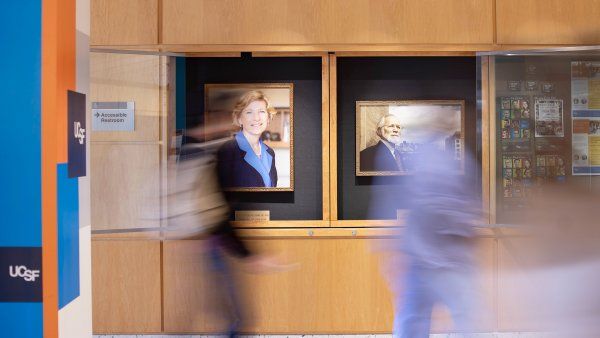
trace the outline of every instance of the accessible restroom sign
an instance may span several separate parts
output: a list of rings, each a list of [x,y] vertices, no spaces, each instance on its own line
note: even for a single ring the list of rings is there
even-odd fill
[[[134,102],[92,102],[92,131],[134,131],[134,120],[135,106]]]

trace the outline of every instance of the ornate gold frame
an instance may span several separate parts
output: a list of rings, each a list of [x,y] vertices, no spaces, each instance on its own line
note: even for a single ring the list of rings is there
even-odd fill
[[[208,96],[209,90],[217,88],[246,88],[250,89],[271,88],[286,88],[290,90],[290,104],[289,106],[290,116],[290,187],[281,188],[275,187],[255,187],[233,188],[228,188],[223,190],[230,191],[252,192],[265,191],[294,191],[294,117],[294,83],[230,83],[226,84],[204,84],[204,107],[205,121],[208,110]]]
[[[360,152],[359,145],[361,136],[360,134],[361,120],[360,107],[368,106],[395,105],[430,105],[434,106],[449,105],[460,105],[461,112],[460,117],[461,133],[460,138],[462,146],[461,149],[461,157],[462,159],[461,170],[464,174],[464,157],[465,151],[464,147],[465,127],[465,104],[464,100],[396,100],[392,101],[356,101],[356,124],[355,128],[356,132],[355,147],[355,172],[356,176],[400,176],[411,175],[407,172],[393,171],[360,171]]]

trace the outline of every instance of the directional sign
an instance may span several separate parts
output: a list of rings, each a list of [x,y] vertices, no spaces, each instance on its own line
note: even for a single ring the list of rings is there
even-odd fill
[[[92,131],[134,131],[134,119],[135,107],[134,102],[92,102]]]

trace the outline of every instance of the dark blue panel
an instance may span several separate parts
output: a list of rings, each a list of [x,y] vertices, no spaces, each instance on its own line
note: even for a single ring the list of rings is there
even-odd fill
[[[0,302],[42,302],[42,251],[41,247],[0,247]]]
[[[43,312],[42,303],[0,303],[0,323],[2,324],[0,328],[0,337],[43,337]]]
[[[68,117],[67,121],[68,155],[68,173],[70,178],[77,177],[86,176],[86,142],[87,136],[86,117],[86,95],[84,94],[72,91],[68,91]]]
[[[59,300],[59,309],[62,308],[80,295],[79,264],[79,214],[78,191],[78,178],[68,178],[68,164],[59,164],[57,168],[57,198],[58,204],[57,209],[58,221],[58,278]]]
[[[20,1],[3,1],[0,13],[0,41],[3,51],[0,55],[0,62],[3,66],[3,79],[0,83],[0,102],[2,102],[0,130],[0,142],[2,146],[1,159],[3,163],[0,173],[0,185],[2,192],[0,199],[2,222],[0,222],[0,246],[41,246],[41,0],[24,0]]]

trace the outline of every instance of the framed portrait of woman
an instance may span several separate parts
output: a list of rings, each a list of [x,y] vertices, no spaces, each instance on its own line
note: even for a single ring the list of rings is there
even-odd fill
[[[464,100],[407,100],[403,101],[356,101],[356,176],[382,176],[405,175],[414,173],[417,159],[421,148],[427,144],[435,145],[437,149],[450,155],[453,160],[452,165],[448,170],[460,173],[464,173]]]
[[[231,126],[231,128],[214,128],[228,131],[217,135],[213,134],[210,139],[227,139],[217,150],[217,166],[223,188],[229,191],[294,191],[293,126],[293,83],[247,83],[245,84],[205,84],[205,128],[216,126]]]

